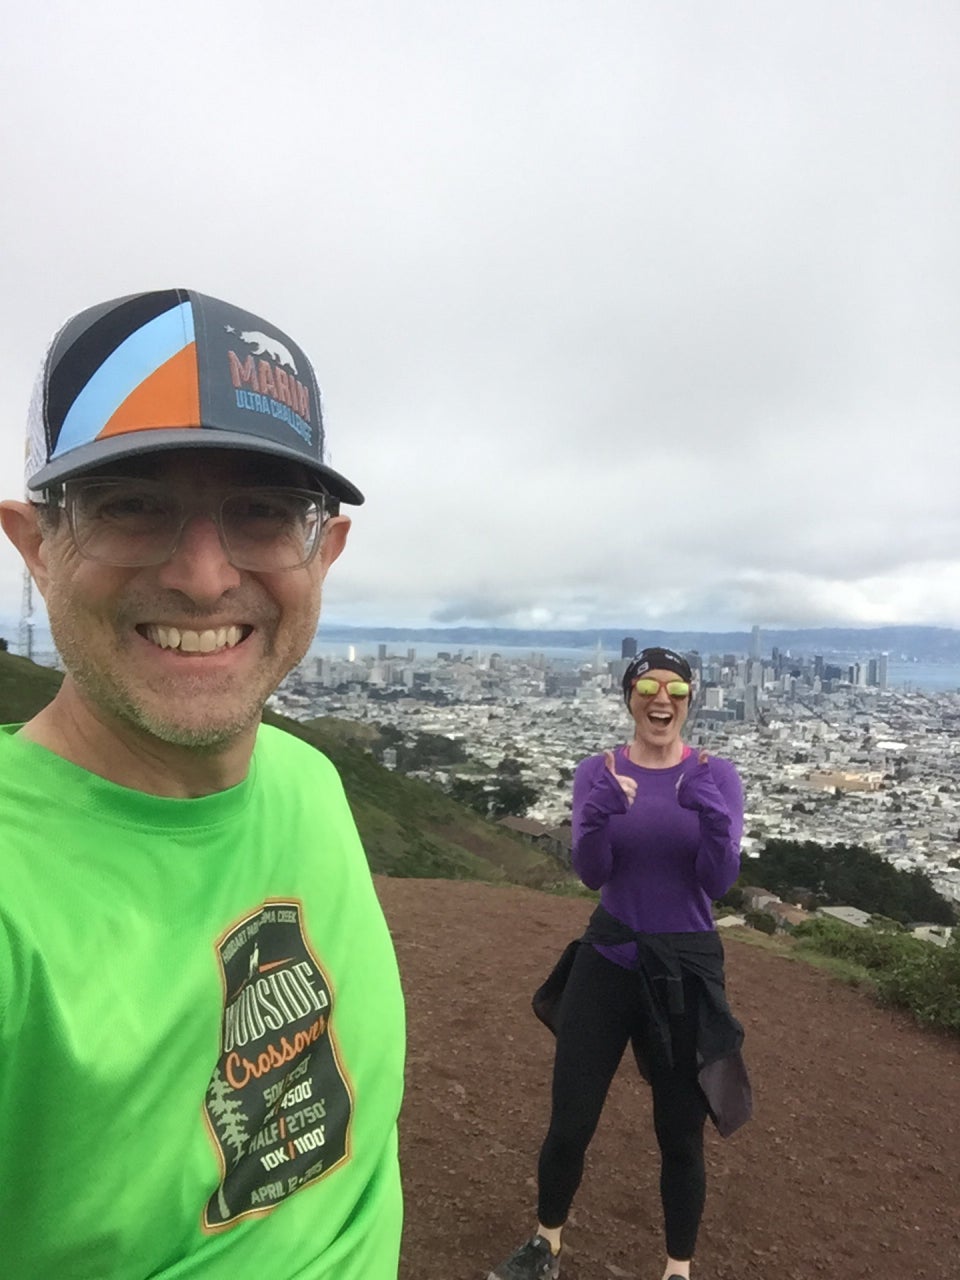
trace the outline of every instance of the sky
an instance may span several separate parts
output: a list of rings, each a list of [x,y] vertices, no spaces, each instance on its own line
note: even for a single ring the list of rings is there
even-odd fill
[[[162,6],[0,0],[5,15],[0,54],[0,335],[4,367],[0,452],[5,497],[21,497],[24,423],[32,382],[48,339],[68,315],[98,301],[148,288],[191,287],[242,306],[283,328],[313,358],[322,391],[332,464],[364,490],[346,551],[327,579],[325,617],[352,624],[724,629],[906,623],[960,626],[960,8],[950,0],[809,0],[803,5],[757,0],[391,0],[169,0]],[[22,568],[5,540],[0,550],[0,617],[18,615]]]

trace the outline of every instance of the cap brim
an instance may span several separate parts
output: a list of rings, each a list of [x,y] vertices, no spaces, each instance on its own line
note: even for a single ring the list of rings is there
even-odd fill
[[[352,483],[333,469],[305,458],[301,452],[249,434],[206,428],[193,429],[175,428],[128,433],[112,438],[103,438],[71,450],[60,459],[54,459],[27,480],[29,492],[39,492],[89,471],[98,470],[111,461],[150,455],[154,453],[193,448],[230,450],[261,454],[295,463],[317,477],[325,491],[342,502],[360,506],[365,497]]]

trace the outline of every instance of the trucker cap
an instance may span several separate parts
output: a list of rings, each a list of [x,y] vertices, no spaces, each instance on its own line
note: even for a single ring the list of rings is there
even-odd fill
[[[357,505],[365,500],[357,487],[325,464],[325,441],[319,389],[312,366],[302,350],[283,331],[246,310],[188,289],[170,289],[126,296],[88,308],[67,321],[51,341],[39,374],[29,412],[26,481],[29,492],[43,491],[112,461],[183,447],[242,449],[303,464],[333,498]]]

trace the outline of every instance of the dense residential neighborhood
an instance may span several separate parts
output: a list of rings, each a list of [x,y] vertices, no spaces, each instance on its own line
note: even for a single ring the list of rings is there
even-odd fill
[[[699,674],[696,704],[686,735],[691,743],[734,760],[746,786],[744,853],[749,858],[771,837],[857,845],[879,852],[898,869],[923,869],[942,895],[960,903],[960,692],[935,694],[886,688],[886,655],[847,664],[773,653],[770,657],[688,654]],[[619,690],[626,657],[611,661],[598,651],[591,659],[454,651],[419,657],[414,649],[393,656],[382,643],[375,657],[308,658],[276,694],[276,709],[301,719],[327,715],[389,728],[411,743],[421,734],[440,735],[461,745],[466,759],[426,766],[417,774],[448,788],[459,778],[489,778],[508,759],[537,797],[514,821],[522,834],[560,852],[568,840],[572,772],[582,757],[627,739],[631,727]],[[396,764],[396,752],[388,747],[380,756],[388,768]]]

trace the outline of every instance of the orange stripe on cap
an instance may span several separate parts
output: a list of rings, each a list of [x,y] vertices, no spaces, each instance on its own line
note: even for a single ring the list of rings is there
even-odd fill
[[[144,379],[117,408],[98,435],[98,439],[139,430],[170,428],[195,428],[200,426],[199,382],[195,342],[191,342]]]

